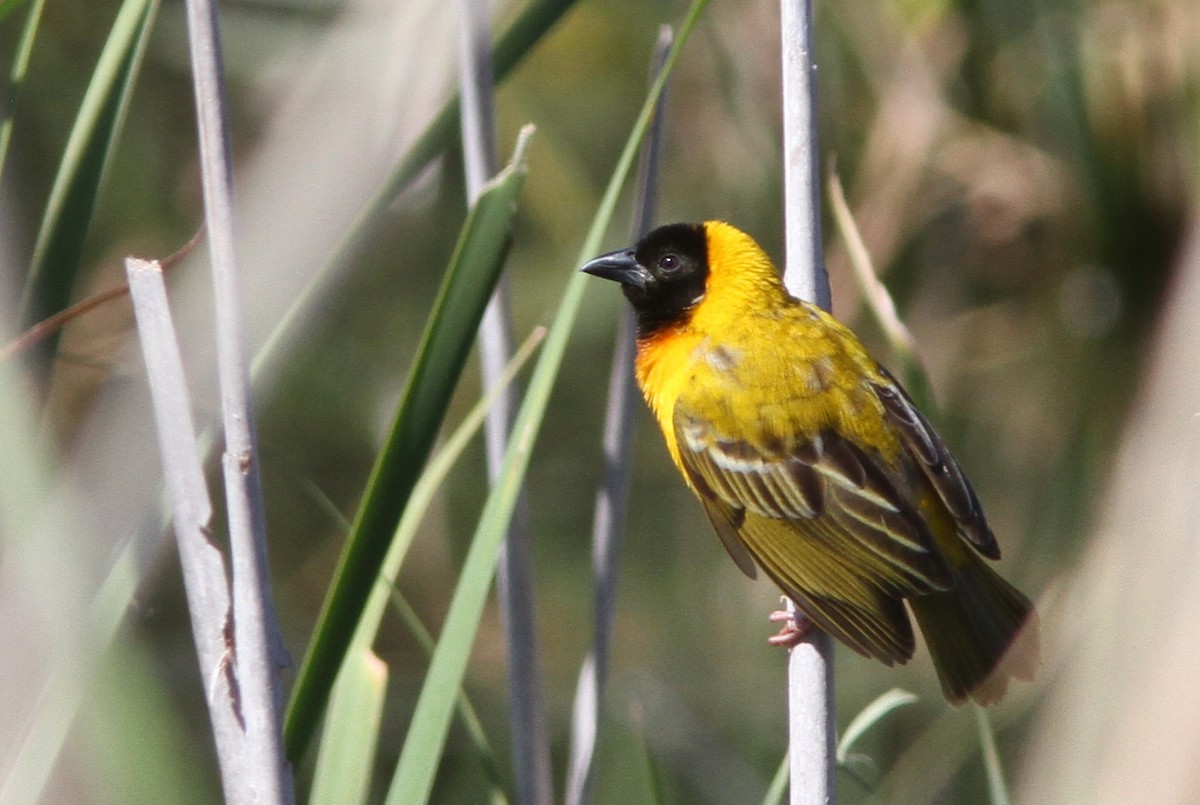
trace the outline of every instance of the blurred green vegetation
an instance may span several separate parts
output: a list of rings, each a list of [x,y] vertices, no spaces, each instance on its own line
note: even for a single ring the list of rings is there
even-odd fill
[[[1053,586],[1080,556],[1173,271],[1200,175],[1200,28],[1189,0],[843,0],[816,4],[822,150],[841,175],[865,241],[916,338],[940,403],[939,426],[976,485],[1005,554],[1005,573],[1033,595]],[[765,642],[777,592],[736,572],[673,470],[648,417],[642,416],[620,588],[610,696],[597,767],[596,802],[649,802],[646,752],[669,802],[746,802],[762,797],[786,740],[783,658]],[[452,148],[398,204],[322,304],[258,408],[275,598],[291,652],[301,656],[345,536],[312,488],[352,515],[464,215],[462,161]],[[645,91],[647,64],[659,23],[678,20],[682,2],[580,2],[498,91],[500,150],[505,153],[523,122],[539,128],[508,266],[518,339],[551,317],[594,209]],[[660,221],[728,218],[782,257],[777,3],[714,1],[681,59],[670,87]],[[530,471],[540,622],[557,785],[561,788],[575,679],[590,636],[590,530],[616,293],[597,287],[585,303]],[[201,218],[181,3],[164,3],[87,244],[76,299],[118,283],[123,254],[164,255],[189,238]],[[6,289],[19,286],[67,132],[118,3],[109,0],[50,0],[14,117],[13,139],[0,194]],[[242,0],[222,4],[236,165],[251,163],[323,66],[346,55],[334,35],[347,20],[404,27],[403,3]],[[860,741],[886,802],[976,802],[986,791],[971,714],[946,708],[924,655],[904,669],[887,669],[841,651],[837,666],[839,725],[893,685],[919,692],[921,703],[892,714]],[[174,748],[204,772],[214,798],[218,791],[183,601],[172,557],[143,586],[126,631],[157,682]],[[49,426],[67,453],[101,389],[129,381],[130,314],[119,302],[72,325],[64,339],[47,408]],[[401,580],[405,595],[436,634],[487,487],[478,444],[454,472],[438,508],[413,546]],[[424,672],[427,654],[393,617],[376,649],[392,673],[381,741],[380,768],[391,769]],[[494,746],[507,747],[504,654],[497,613],[486,615],[466,683]],[[488,782],[470,742],[454,728],[438,779],[435,802],[479,802]],[[835,309],[889,362],[883,340],[863,314],[839,242],[827,243]],[[1040,688],[1016,688],[996,716],[1001,757],[1015,770]],[[23,10],[0,21],[0,65],[11,64]],[[455,423],[480,394],[473,365],[448,415]],[[842,775],[843,802],[869,800],[861,783]],[[518,7],[508,2],[497,11],[497,31]],[[285,170],[306,172],[302,157]]]

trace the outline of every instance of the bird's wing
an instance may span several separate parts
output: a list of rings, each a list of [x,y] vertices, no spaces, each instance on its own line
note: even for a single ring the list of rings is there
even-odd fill
[[[738,533],[744,522],[745,514],[744,510],[736,508],[726,502],[715,497],[701,493],[700,499],[713,527],[730,556],[741,570],[751,579],[757,578],[757,571],[752,557]]]
[[[906,595],[950,587],[950,572],[922,518],[873,460],[854,444],[830,429],[788,450],[768,448],[717,434],[709,423],[677,406],[674,419],[681,462],[724,543],[739,565],[746,571],[745,539],[736,539],[747,515],[788,523],[791,533],[776,562],[803,563],[812,546],[824,543],[829,550],[856,561],[867,584],[895,595]]]
[[[991,559],[1000,559],[999,547],[986,521],[979,499],[967,478],[943,441],[917,408],[904,390],[889,373],[881,369],[881,373],[892,382],[886,385],[874,384],[875,394],[882,403],[887,417],[934,490],[954,520],[959,532],[982,554]]]
[[[914,639],[902,598],[951,586],[951,573],[924,521],[867,454],[831,430],[788,450],[767,448],[717,435],[710,423],[676,405],[675,427],[681,462],[728,552],[748,575],[756,563],[820,627],[860,653],[890,663],[906,661],[913,653]]]
[[[870,456],[831,429],[788,449],[765,447],[718,434],[705,418],[694,416],[677,403],[673,422],[681,463],[730,555],[749,575],[755,561],[817,625],[861,653],[889,663],[906,661],[913,652],[913,634],[901,599],[951,587],[952,574],[924,520]]]

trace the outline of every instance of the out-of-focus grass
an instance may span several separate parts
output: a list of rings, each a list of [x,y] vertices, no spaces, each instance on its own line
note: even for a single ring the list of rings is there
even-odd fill
[[[29,327],[64,308],[79,271],[80,260],[105,173],[120,134],[159,3],[146,0],[126,0],[115,19],[71,130],[42,218],[17,312],[23,327]],[[53,335],[37,351],[45,351],[40,363],[49,364],[58,338]],[[49,366],[38,366],[44,373]],[[41,6],[32,11],[40,15]]]
[[[1166,541],[1169,510],[1130,474],[1140,454],[1116,452],[1119,439],[1159,434],[1162,456],[1181,456],[1191,420],[1154,400],[1186,399],[1190,388],[1151,385],[1144,358],[1189,354],[1158,331],[1163,301],[1184,290],[1183,228],[1195,204],[1200,37],[1189,0],[1082,0],[1073,4],[848,0],[817,5],[822,144],[836,162],[864,241],[929,367],[946,437],[977,486],[1005,554],[1004,572],[1043,600],[1048,662],[1035,686],[1018,686],[995,714],[999,750],[1016,801],[1047,801],[1071,775],[1066,737],[1045,726],[1136,690],[1136,704],[1085,726],[1096,758],[1120,757],[1121,785],[1169,778],[1185,791],[1185,771],[1159,772],[1120,735],[1138,736],[1186,764],[1189,740],[1165,737],[1188,708],[1185,687],[1166,683],[1183,646],[1186,546]],[[784,738],[783,659],[764,644],[774,589],[739,578],[642,420],[613,650],[612,695],[600,741],[597,795],[629,793],[643,754],[630,748],[637,718],[666,789],[688,802],[756,801],[767,788]],[[231,52],[240,203],[252,232],[249,317],[264,332],[279,314],[270,292],[295,282],[319,256],[373,173],[402,142],[381,110],[398,108],[417,131],[446,97],[455,39],[407,5],[422,36],[422,59],[407,63],[364,30],[394,20],[380,4],[353,4],[343,15],[287,4],[230,6],[228,13],[261,33],[254,47]],[[391,211],[387,227],[355,256],[364,269],[330,295],[260,407],[273,572],[287,640],[298,655],[337,557],[339,535],[303,490],[315,482],[346,512],[353,509],[461,217],[460,162],[449,154]],[[540,127],[510,262],[517,332],[548,320],[601,187],[644,91],[644,62],[660,22],[677,17],[678,3],[579,3],[498,93],[502,143],[529,119]],[[732,219],[781,256],[776,5],[714,3],[678,67],[665,155],[660,219]],[[543,639],[552,732],[563,740],[574,676],[590,635],[587,533],[595,484],[610,326],[620,300],[599,293],[584,306],[530,473]],[[193,232],[198,208],[186,88],[170,7],[164,9],[87,244],[76,296],[109,284],[123,253],[162,254]],[[57,159],[115,4],[75,1],[49,4],[18,105],[4,176],[2,266],[23,273]],[[841,724],[890,686],[917,691],[922,703],[892,714],[857,745],[881,770],[881,794],[893,801],[979,801],[986,787],[971,715],[941,705],[927,659],[893,670],[847,655],[836,664]],[[97,422],[118,408],[111,390],[131,386],[123,359],[128,315],[114,309],[73,325],[56,371],[50,428],[71,446],[62,462],[111,501],[86,519],[107,535],[136,474],[123,457],[84,461]],[[426,621],[438,623],[486,487],[480,453],[453,473],[438,510],[414,544],[400,585]],[[155,572],[143,587],[128,633],[145,644],[176,708],[195,724],[200,711],[172,573]],[[385,624],[378,650],[393,675],[380,746],[398,752],[425,659],[398,623]],[[466,679],[489,735],[504,736],[503,661],[495,613],[486,615]],[[487,783],[466,740],[452,733],[438,792],[443,801],[477,801]],[[835,309],[889,360],[883,338],[866,322],[832,227],[827,227]],[[1060,615],[1078,593],[1162,595],[1138,620]],[[1086,686],[1058,665],[1063,649],[1091,645],[1102,630],[1104,651],[1086,659],[1110,671]],[[204,292],[182,265],[174,289],[204,317]],[[0,20],[0,64],[10,64],[22,12]],[[1122,640],[1133,634],[1133,659],[1162,656],[1161,669],[1123,669]],[[308,115],[303,102],[336,83],[338,104]],[[1142,714],[1169,725],[1155,732],[1115,729]],[[399,98],[374,81],[383,70],[399,85],[425,89]],[[468,382],[450,406],[455,419],[479,396]],[[176,731],[205,759],[204,730]],[[1148,564],[1104,565],[1125,550]],[[1136,398],[1141,419],[1127,426],[1128,404]],[[846,780],[843,801],[866,795]],[[81,554],[107,556],[103,540]],[[1171,463],[1179,480],[1196,469]]]
[[[324,710],[329,691],[358,625],[402,514],[434,443],[487,302],[494,290],[507,254],[516,202],[526,174],[526,150],[534,129],[523,129],[511,163],[477,199],[445,270],[445,279],[430,314],[386,440],[376,460],[326,600],[288,708],[285,729],[288,757],[294,762],[301,760]]]

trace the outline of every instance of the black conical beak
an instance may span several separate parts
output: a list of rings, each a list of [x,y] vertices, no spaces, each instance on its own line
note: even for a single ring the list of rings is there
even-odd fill
[[[627,286],[631,286],[644,290],[654,280],[649,271],[638,262],[633,249],[624,249],[602,255],[590,261],[582,267],[581,271],[598,277],[615,281]]]

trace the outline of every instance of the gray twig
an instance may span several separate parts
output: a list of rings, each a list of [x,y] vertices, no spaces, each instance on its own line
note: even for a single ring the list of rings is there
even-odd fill
[[[603,439],[605,463],[602,484],[597,493],[593,525],[593,570],[595,578],[595,620],[593,646],[581,667],[575,695],[566,796],[567,805],[581,805],[589,801],[592,770],[608,666],[610,641],[613,624],[620,545],[630,487],[633,429],[635,330],[632,312],[622,305],[608,388],[608,399]],[[631,235],[635,241],[648,231],[654,219],[657,199],[659,158],[667,93],[665,87],[656,107],[653,124],[642,147]],[[661,72],[674,38],[670,25],[661,27],[651,64],[651,81]]]
[[[529,502],[523,490],[518,497],[506,539],[498,554],[497,590],[508,651],[508,679],[516,800],[521,805],[550,805],[553,797],[548,731],[542,695],[541,672],[537,654],[536,621]],[[486,0],[462,0],[460,34],[460,92],[462,100],[462,137],[468,200],[473,203],[497,168],[490,25]],[[502,275],[481,321],[478,341],[484,390],[496,386],[514,352],[508,284]],[[498,476],[517,407],[517,387],[510,383],[489,413],[485,433],[488,473],[493,482]]]
[[[821,229],[817,123],[816,118],[816,68],[812,58],[812,21],[811,0],[781,0],[782,68],[786,253],[785,282],[792,295],[814,302],[826,310],[831,309],[831,297],[823,257]]]
[[[266,563],[265,527],[253,424],[253,411],[242,339],[232,205],[232,174],[216,7],[212,0],[187,0],[186,4],[199,137],[202,185],[213,272],[218,365],[225,437],[223,464],[231,546],[233,625],[230,634],[232,657],[239,686],[246,738],[244,779],[226,783],[227,799],[278,804],[292,801],[291,776],[282,750],[280,693],[276,670],[284,660],[269,591]],[[230,785],[237,785],[237,796],[230,796]]]
[[[785,284],[793,295],[812,301],[828,311],[832,303],[822,253],[816,114],[815,66],[812,61],[812,17],[810,0],[781,0],[782,65],[786,244]],[[813,628],[808,637],[789,652],[789,722],[790,800],[793,805],[822,805],[835,800],[834,732],[832,643],[828,636]]]
[[[190,401],[175,330],[171,320],[160,262],[128,258],[125,262],[131,296],[148,377],[164,474],[168,491],[190,618],[227,800],[240,793],[235,781],[244,778],[246,757],[238,693],[226,633],[231,605],[224,556],[211,540],[212,507],[204,477]]]

